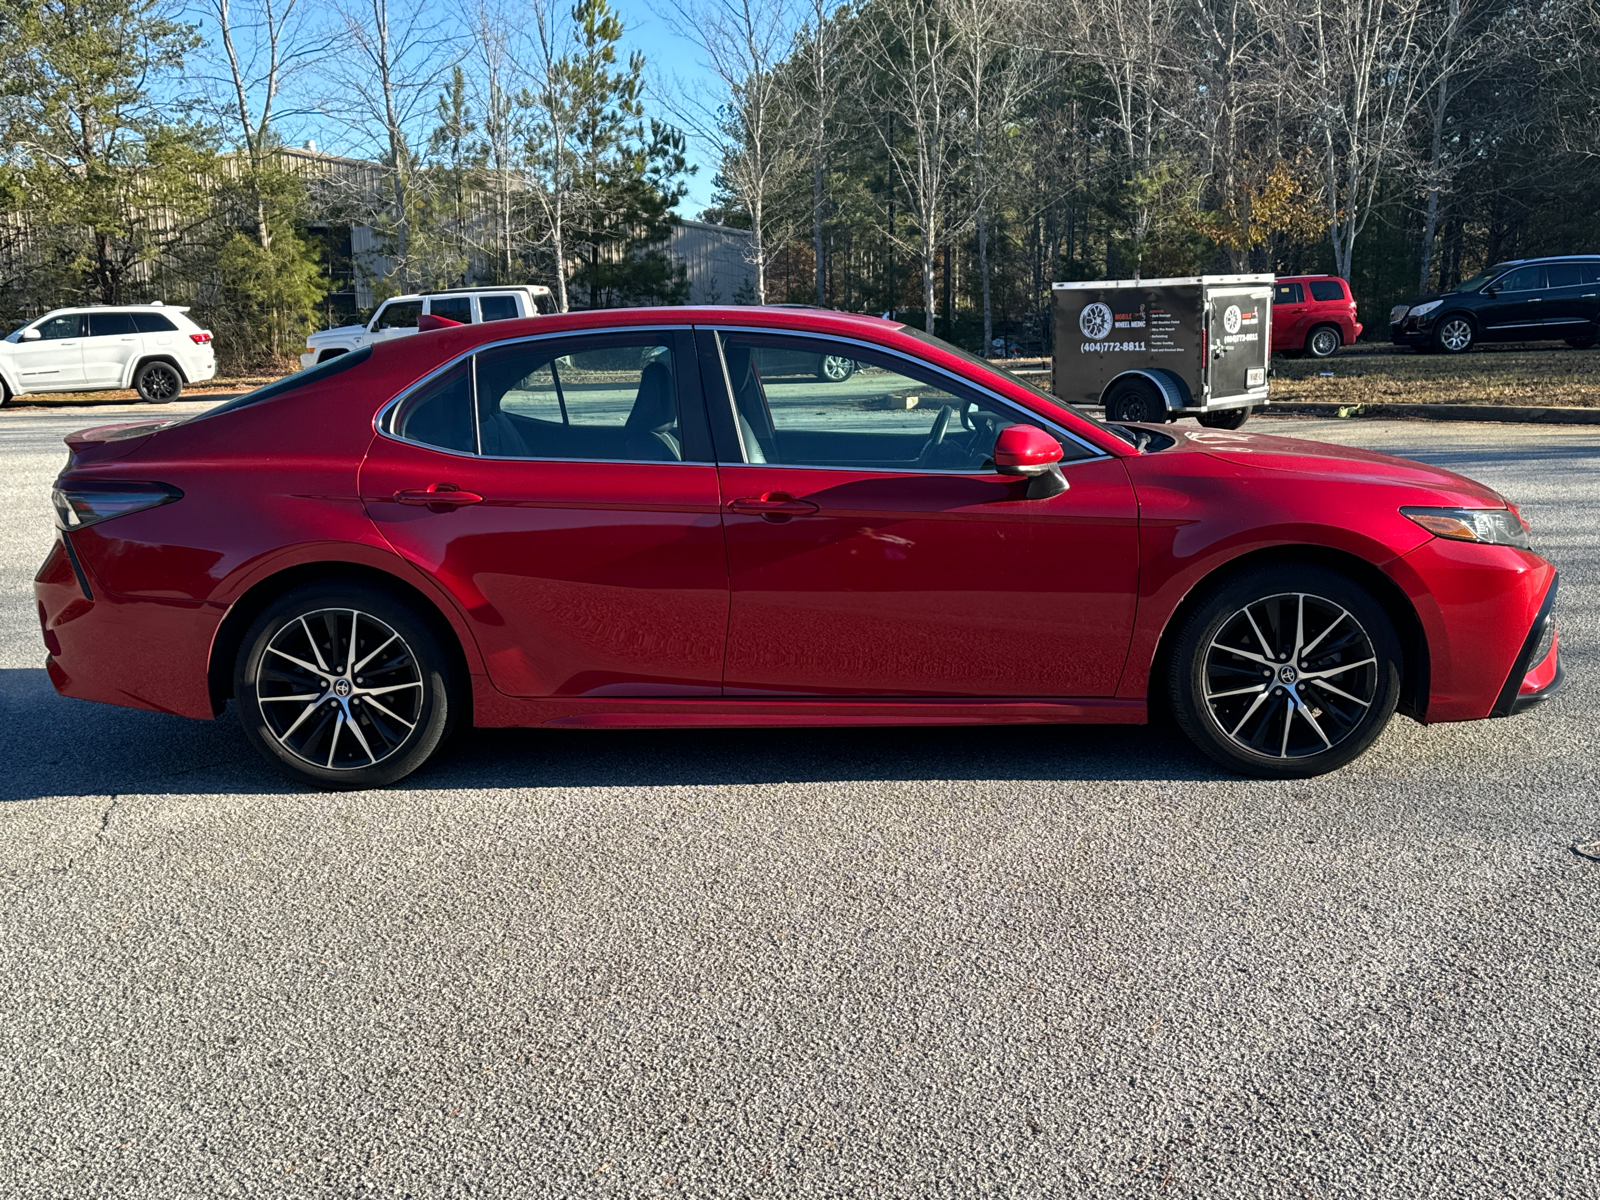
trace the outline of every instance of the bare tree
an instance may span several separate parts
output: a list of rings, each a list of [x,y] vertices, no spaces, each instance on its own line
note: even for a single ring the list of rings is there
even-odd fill
[[[429,113],[437,87],[458,63],[457,30],[441,25],[438,13],[414,4],[395,11],[389,0],[343,0],[337,11],[340,40],[337,51],[327,59],[327,75],[334,100],[325,102],[323,111],[343,124],[358,142],[380,148],[388,173],[388,217],[393,230],[396,269],[403,288],[412,283],[411,244],[412,223],[418,201],[415,193],[417,158],[413,146],[418,135],[417,122]]]
[[[521,107],[516,102],[518,62],[530,57],[520,25],[501,9],[482,2],[474,14],[470,31],[477,107],[481,115],[479,147],[486,167],[486,183],[494,204],[494,231],[490,250],[496,277],[503,282],[512,282],[517,252],[526,232],[520,216],[521,174],[524,162],[521,146],[525,133]]]
[[[970,192],[976,236],[983,326],[982,353],[989,354],[993,337],[992,276],[989,250],[990,208],[1001,180],[996,176],[997,150],[1005,146],[1004,131],[1016,115],[1017,105],[1030,87],[1040,82],[1040,56],[1027,42],[1015,19],[1016,10],[984,0],[951,0],[950,18],[957,38],[955,69],[967,110],[967,152],[970,162]]]
[[[678,85],[677,114],[691,135],[713,149],[723,187],[751,217],[752,235],[749,259],[755,272],[755,302],[766,304],[768,270],[773,257],[782,250],[792,233],[792,220],[777,202],[802,160],[804,125],[785,103],[785,89],[777,71],[791,44],[793,24],[792,0],[669,0],[669,21],[675,32],[695,43],[703,53],[713,86]]]
[[[877,109],[900,114],[903,136],[896,137],[889,126],[874,125],[886,153],[897,189],[904,197],[912,236],[906,239],[890,223],[890,241],[915,254],[920,266],[926,331],[935,330],[935,277],[940,244],[959,237],[971,226],[973,215],[958,204],[962,184],[956,151],[966,127],[965,94],[958,70],[959,41],[947,0],[880,0],[870,15],[863,49],[867,57],[867,88]]]
[[[791,100],[806,125],[806,147],[810,160],[812,194],[810,207],[816,304],[826,306],[827,260],[824,245],[824,231],[827,177],[839,135],[839,112],[854,73],[855,61],[845,55],[844,39],[845,27],[835,0],[809,0],[805,26],[797,37],[796,67]]]
[[[1320,142],[1324,164],[1325,198],[1337,273],[1349,277],[1356,242],[1380,197],[1380,189],[1409,155],[1413,119],[1432,88],[1435,54],[1426,41],[1423,18],[1428,0],[1311,0],[1305,21],[1311,52],[1308,78],[1314,134]]]

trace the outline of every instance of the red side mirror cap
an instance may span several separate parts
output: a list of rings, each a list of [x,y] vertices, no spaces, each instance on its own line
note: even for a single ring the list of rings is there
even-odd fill
[[[1063,449],[1057,440],[1036,426],[1020,424],[1010,426],[1001,431],[995,443],[993,458],[997,470],[1002,473],[1019,474],[1034,474],[1063,458]]]

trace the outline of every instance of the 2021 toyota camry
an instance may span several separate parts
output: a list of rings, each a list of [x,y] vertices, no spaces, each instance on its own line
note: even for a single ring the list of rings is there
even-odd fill
[[[1220,764],[1254,776],[1309,776],[1345,765],[1373,742],[1397,709],[1424,723],[1510,716],[1546,698],[1560,682],[1554,567],[1532,551],[1521,515],[1493,490],[1443,470],[1360,450],[1248,433],[1101,424],[983,361],[891,321],[809,309],[655,309],[593,312],[446,329],[355,351],[186,420],[105,427],[75,434],[54,494],[60,530],[35,583],[51,679],[63,695],[210,719],[232,701],[252,743],[295,778],[325,787],[382,786],[420,767],[455,726],[657,727],[1142,722],[1161,710]],[[850,363],[834,380],[771,369],[800,355]]]

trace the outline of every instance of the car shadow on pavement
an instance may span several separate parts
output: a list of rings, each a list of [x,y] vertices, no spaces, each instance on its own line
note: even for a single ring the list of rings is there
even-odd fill
[[[1205,780],[1222,775],[1171,729],[1142,727],[1043,725],[923,728],[627,730],[475,730],[454,738],[434,761],[395,787],[405,790],[759,784],[788,782],[958,780]],[[0,669],[0,802],[52,797],[145,794],[274,794],[299,791],[250,748],[230,711],[214,722],[66,699],[55,694],[43,669]]]

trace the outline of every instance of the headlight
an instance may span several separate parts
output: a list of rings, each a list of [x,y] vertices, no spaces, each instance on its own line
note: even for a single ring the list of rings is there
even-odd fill
[[[52,490],[52,500],[60,526],[65,529],[76,529],[141,510],[173,502],[183,497],[181,490],[166,484],[149,482],[85,482],[60,485]]]
[[[1526,549],[1530,547],[1528,526],[1514,509],[1405,507],[1399,510],[1408,518],[1439,537],[1497,545],[1507,545]]]
[[[1438,309],[1442,303],[1442,299],[1432,301],[1410,308],[1408,314],[1410,316],[1419,317],[1424,316]]]

